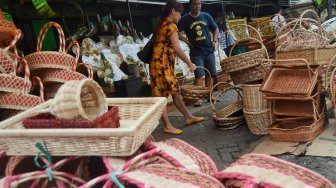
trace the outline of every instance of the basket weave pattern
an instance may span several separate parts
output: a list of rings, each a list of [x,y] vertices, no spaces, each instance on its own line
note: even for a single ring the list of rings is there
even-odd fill
[[[266,95],[259,91],[260,84],[252,85],[243,84],[242,86],[243,98],[243,102],[244,110],[249,112],[253,112],[260,111],[268,109],[268,103],[266,99]]]
[[[43,82],[53,82],[64,83],[71,80],[81,80],[87,78],[87,77],[80,73],[68,70],[62,69],[48,69],[41,71],[38,75],[40,76]]]
[[[2,92],[4,93],[0,93],[0,108],[11,109],[22,110],[26,110],[39,104],[43,102],[43,99],[40,97],[28,94],[16,93],[6,93]]]
[[[0,74],[0,91],[7,92],[14,92],[23,93],[27,93],[29,92],[31,87],[31,83],[30,81],[26,81],[26,79],[8,74]]]
[[[248,127],[251,132],[252,133],[256,135],[264,135],[268,134],[267,128],[270,124],[270,120],[269,115],[270,111],[269,110],[265,110],[256,112],[249,112],[244,110],[244,114],[246,122]]]
[[[120,119],[120,128],[116,129],[108,129],[101,131],[103,129],[71,129],[49,129],[47,134],[41,135],[39,129],[23,129],[22,124],[22,120],[33,115],[38,111],[50,107],[52,101],[48,101],[39,105],[5,121],[1,122],[0,141],[0,147],[9,155],[34,155],[39,151],[34,145],[38,142],[45,141],[49,151],[58,156],[88,156],[92,155],[99,156],[128,156],[133,154],[155,129],[159,123],[159,121],[166,104],[166,98],[154,97],[156,98],[140,98],[118,99],[106,99],[109,106],[118,106]],[[9,134],[6,130],[10,130],[13,134]]]

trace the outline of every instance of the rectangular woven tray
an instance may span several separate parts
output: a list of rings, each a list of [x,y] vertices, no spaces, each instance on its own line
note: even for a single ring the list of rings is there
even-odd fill
[[[15,116],[0,123],[0,148],[9,155],[36,155],[39,151],[34,144],[38,142],[45,142],[52,156],[128,156],[134,153],[159,124],[159,120],[166,105],[166,98],[162,97],[153,97],[149,98],[106,98],[108,105],[118,106],[120,118],[120,128],[89,128],[85,129],[81,128],[73,129],[25,129],[22,125],[22,119],[35,115],[40,111],[49,107],[52,101],[50,100]]]

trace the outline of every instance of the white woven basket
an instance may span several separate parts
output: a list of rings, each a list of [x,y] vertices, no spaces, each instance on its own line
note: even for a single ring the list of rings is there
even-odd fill
[[[166,98],[160,97],[148,98],[107,98],[106,100],[109,106],[119,106],[120,128],[112,129],[107,128],[77,129],[24,129],[22,125],[22,120],[50,107],[52,100],[50,100],[15,116],[0,123],[0,148],[9,155],[35,155],[39,152],[35,145],[38,142],[46,142],[48,149],[53,156],[128,156],[134,153],[159,124],[159,120],[167,103]]]

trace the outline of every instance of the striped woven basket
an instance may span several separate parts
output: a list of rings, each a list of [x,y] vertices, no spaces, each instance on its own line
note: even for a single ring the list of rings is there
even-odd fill
[[[13,92],[22,93],[26,94],[30,92],[31,87],[31,83],[29,79],[30,75],[30,73],[28,65],[24,58],[20,63],[21,63],[25,66],[24,78],[10,74],[4,73],[0,73],[0,91],[5,92]]]
[[[40,89],[40,96],[37,96],[29,94],[19,93],[13,93],[1,92],[0,95],[0,108],[5,109],[25,110],[26,110],[39,104],[43,102],[44,102],[44,90],[43,85],[41,81],[38,77],[33,77],[33,80],[39,85]]]
[[[334,188],[335,186],[328,180],[322,176],[306,168],[300,166],[268,155],[251,153],[241,156],[236,162],[232,163],[229,167],[214,176],[223,183],[227,187],[236,187],[240,188],[247,187],[260,187],[269,188],[280,187],[301,188],[305,187]]]
[[[214,163],[211,158],[207,155],[189,144],[179,139],[174,138],[161,142],[155,142],[148,145],[146,146],[151,149],[152,149],[156,148],[164,152],[166,152],[165,153],[164,157],[169,159],[178,161],[183,167],[189,170],[204,173],[210,175],[214,175],[217,171],[216,165]]]
[[[14,75],[16,75],[16,70],[19,58],[16,47],[15,46],[16,42],[18,41],[21,36],[21,32],[18,28],[17,31],[17,33],[15,37],[8,47],[0,48],[0,73],[10,73]],[[11,49],[12,51],[9,50]]]
[[[48,22],[48,23],[44,25],[39,34],[39,36],[37,42],[37,49],[35,53],[30,54],[26,56],[26,60],[28,61],[31,71],[32,70],[43,68],[55,68],[72,70],[76,69],[79,56],[79,47],[78,42],[74,44],[77,45],[77,50],[76,57],[74,57],[66,53],[65,44],[65,37],[62,29],[60,25],[55,22]],[[43,42],[46,34],[47,32],[52,26],[56,28],[58,32],[59,36],[59,48],[58,52],[52,51],[41,51]]]

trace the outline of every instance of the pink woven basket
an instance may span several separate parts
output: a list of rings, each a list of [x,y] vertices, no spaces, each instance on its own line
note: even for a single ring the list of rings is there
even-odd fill
[[[43,102],[44,102],[44,96],[43,89],[44,91],[43,85],[41,81],[38,77],[33,77],[33,80],[39,84],[40,88],[40,96],[30,95],[32,94],[17,93],[13,93],[1,92],[0,95],[0,108],[7,109],[26,110],[39,104]]]
[[[192,171],[196,171],[210,175],[214,175],[217,171],[216,165],[215,164],[209,156],[194,147],[187,143],[179,139],[173,138],[162,142],[158,142],[150,143],[150,144],[146,146],[151,149],[157,148],[158,149],[165,152],[165,158],[170,158],[168,159],[179,161],[180,164],[185,168]]]
[[[12,42],[7,47],[1,48],[0,49],[0,73],[10,73],[14,75],[16,75],[16,70],[19,58],[17,52],[17,50],[15,46],[16,42],[18,41],[21,36],[21,32],[18,28],[16,34],[16,35]],[[13,52],[10,51],[11,48]]]
[[[50,22],[46,24],[45,24],[41,30],[37,41],[37,51],[27,56],[26,57],[27,60],[29,64],[31,70],[33,70],[43,68],[55,68],[72,70],[76,69],[79,56],[79,46],[77,42],[74,43],[74,45],[77,45],[77,49],[76,57],[74,57],[66,53],[65,46],[65,37],[62,29],[60,25],[55,22]],[[47,32],[53,25],[57,30],[59,35],[59,50],[58,52],[52,51],[41,51],[43,41]]]
[[[240,188],[251,187],[256,187],[271,188],[280,187],[301,188],[305,187],[326,188],[335,188],[335,186],[328,180],[322,176],[306,168],[300,166],[268,155],[251,153],[241,156],[236,162],[232,163],[229,167],[214,176],[221,181],[226,187],[236,187]]]
[[[54,68],[47,69],[43,69],[43,72],[42,70],[35,74],[38,75],[40,77],[43,83],[47,82],[51,82],[64,83],[71,80],[80,80],[88,78],[92,79],[93,77],[93,73],[92,68],[90,65],[84,64],[80,64],[78,67],[81,65],[85,66],[88,72],[87,77],[84,75],[75,71],[68,70],[64,69],[52,69]]]
[[[9,92],[26,93],[24,94],[29,93],[31,87],[31,83],[29,79],[30,73],[28,65],[24,58],[20,63],[23,63],[24,67],[25,67],[24,78],[19,77],[15,75],[3,73],[0,73],[0,91],[5,92]]]

